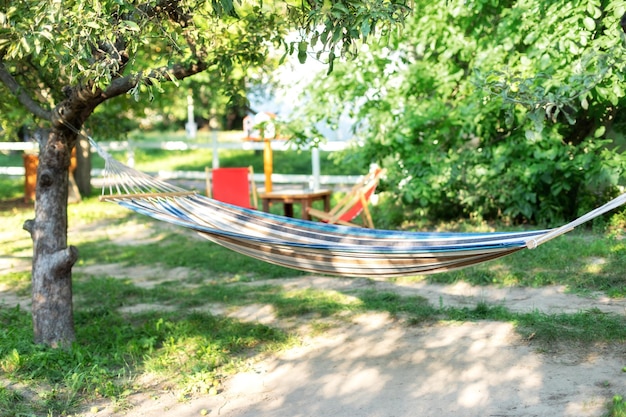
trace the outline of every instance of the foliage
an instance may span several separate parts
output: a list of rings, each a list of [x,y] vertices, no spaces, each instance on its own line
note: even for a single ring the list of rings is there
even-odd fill
[[[287,41],[285,36],[292,28],[321,41],[326,51],[348,51],[359,39],[366,38],[377,27],[383,31],[403,20],[409,10],[404,2],[338,1],[331,5],[319,0],[309,2],[215,1],[159,1],[147,3],[100,1],[54,2],[42,1],[5,3],[0,10],[0,61],[23,90],[12,89],[7,77],[3,76],[0,91],[5,98],[0,104],[0,121],[4,129],[23,124],[37,125],[45,114],[36,111],[33,119],[33,107],[27,113],[17,102],[24,104],[27,97],[45,110],[49,110],[68,97],[67,86],[84,85],[95,95],[100,90],[108,92],[95,105],[127,93],[136,98],[149,97],[141,103],[126,101],[109,102],[98,111],[103,115],[90,129],[99,129],[104,122],[117,119],[122,115],[128,118],[141,119],[149,102],[158,99],[164,111],[186,100],[186,94],[176,94],[168,85],[194,74],[202,73],[195,82],[187,81],[182,87],[197,90],[202,103],[210,108],[226,104],[220,91],[226,91],[228,97],[241,101],[247,76],[263,69],[271,50],[279,48],[292,53],[295,45]],[[297,49],[306,53],[316,42],[302,38]]]
[[[360,121],[355,127],[355,137],[365,142],[364,159],[378,162],[388,168],[388,187],[414,215],[441,219],[472,218],[555,224],[593,208],[615,194],[626,167],[626,159],[618,141],[626,119],[618,109],[624,106],[624,36],[618,24],[626,8],[622,1],[596,1],[584,2],[529,0],[518,2],[477,0],[470,2],[458,0],[442,4],[416,0],[415,7],[420,11],[389,43],[371,46],[354,61],[338,65],[330,76],[318,80],[307,92],[311,105],[298,118],[335,124],[339,116],[346,113]]]

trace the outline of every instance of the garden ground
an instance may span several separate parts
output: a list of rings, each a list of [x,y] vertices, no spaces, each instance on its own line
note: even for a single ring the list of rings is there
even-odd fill
[[[201,308],[245,321],[259,322],[297,332],[301,338],[301,344],[284,351],[250,359],[247,369],[224,380],[217,395],[194,396],[183,401],[163,382],[145,375],[141,385],[149,388],[130,396],[127,408],[104,402],[88,406],[80,416],[154,417],[166,415],[187,417],[203,415],[236,417],[267,416],[283,417],[312,416],[354,417],[359,416],[411,417],[420,416],[561,416],[576,417],[605,415],[613,396],[626,393],[626,347],[622,345],[567,346],[559,345],[547,349],[534,346],[532,336],[523,340],[511,323],[488,321],[466,322],[445,322],[416,326],[386,313],[366,313],[343,320],[333,317],[324,331],[313,331],[306,317],[279,319],[270,305],[252,304],[241,307],[230,307],[209,303]],[[466,284],[444,285],[348,279],[314,276],[272,279],[271,284],[288,288],[351,289],[363,288],[423,296],[437,306],[473,306],[480,302],[505,306],[513,311],[572,312],[591,309],[622,315],[626,314],[626,300],[606,298],[599,293],[584,297],[566,293],[563,287],[525,288],[473,287]],[[184,268],[173,268],[100,264],[74,268],[79,273],[123,278],[132,277],[135,285],[154,286],[160,282],[181,279],[189,272]],[[136,231],[108,229],[108,237],[125,245],[139,243],[151,235],[139,225]],[[0,287],[1,303],[28,306],[29,300]],[[4,259],[0,272],[30,267],[28,260]],[[124,306],[129,312],[166,309],[171,306],[154,304]],[[261,285],[263,281],[253,281],[247,285]]]

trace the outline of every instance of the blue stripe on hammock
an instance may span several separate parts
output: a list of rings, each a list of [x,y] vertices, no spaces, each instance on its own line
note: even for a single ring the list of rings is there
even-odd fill
[[[435,233],[407,232],[382,231],[333,225],[325,225],[320,228],[311,226],[319,223],[295,219],[286,218],[246,209],[234,209],[246,214],[245,218],[264,217],[274,220],[278,218],[295,227],[323,230],[325,232],[350,233],[353,241],[356,236],[367,237],[370,242],[392,238],[399,239],[403,244],[400,248],[388,244],[366,245],[353,243],[348,245],[333,241],[329,244],[300,242],[287,239],[263,238],[239,232],[218,229],[199,225],[188,216],[187,212],[166,200],[160,200],[157,207],[154,202],[148,204],[144,201],[120,201],[120,205],[145,215],[200,232],[220,236],[267,244],[283,245],[288,247],[307,248],[319,250],[332,250],[362,254],[366,253],[387,254],[416,254],[444,252],[454,252],[514,248],[524,247],[526,239],[546,232],[541,231],[533,232],[462,233],[458,234],[452,233],[439,234]],[[165,216],[156,209],[162,208],[169,216]],[[444,235],[444,239],[434,240]],[[434,242],[424,242],[425,238]]]
[[[292,226],[299,236],[304,232],[313,237],[318,237],[324,233],[333,233],[338,236],[348,235],[352,238],[379,240],[385,240],[394,239],[399,242],[410,241],[422,243],[428,243],[428,241],[444,241],[448,244],[461,243],[478,243],[496,238],[503,240],[511,238],[520,239],[527,239],[547,232],[546,230],[515,232],[463,233],[451,233],[413,232],[372,229],[335,225],[296,219],[250,210],[215,202],[224,209],[240,213],[244,221],[248,223],[264,219],[270,222],[283,231]]]
[[[378,239],[393,238],[426,240],[431,239],[463,238],[463,237],[479,239],[481,237],[491,238],[498,235],[503,236],[510,235],[520,237],[526,235],[530,237],[545,233],[547,230],[516,232],[420,232],[374,229],[372,229],[331,224],[292,218],[240,207],[221,202],[198,194],[186,198],[195,199],[201,204],[212,204],[234,212],[238,212],[249,219],[265,219],[271,221],[279,222],[284,225],[289,225],[298,229],[309,230],[315,233],[328,232],[336,233],[340,231],[348,232],[352,236],[359,236],[370,237]]]

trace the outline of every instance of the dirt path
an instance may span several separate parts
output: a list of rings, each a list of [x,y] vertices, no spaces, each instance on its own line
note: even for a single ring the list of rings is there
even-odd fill
[[[520,339],[510,323],[490,322],[445,324],[429,327],[409,327],[383,314],[368,314],[357,317],[353,321],[319,337],[304,337],[303,345],[252,365],[251,369],[227,379],[220,395],[200,398],[181,403],[169,392],[157,396],[137,395],[130,399],[136,407],[124,413],[112,414],[105,408],[97,415],[137,417],[155,417],[164,414],[176,416],[275,417],[320,416],[347,417],[369,416],[394,417],[434,416],[481,417],[547,416],[579,417],[604,415],[607,402],[615,395],[626,393],[626,347],[599,348],[585,352],[573,350],[557,353],[541,353]],[[501,304],[514,311],[540,311],[548,313],[568,313],[594,308],[609,313],[626,315],[626,300],[614,300],[600,295],[589,298],[566,294],[563,287],[520,288],[473,287],[463,283],[446,286],[420,282],[402,284],[379,281],[309,276],[295,278],[254,282],[249,285],[283,285],[286,289],[309,288],[342,290],[373,289],[426,297],[433,305],[472,306],[481,301],[493,304]],[[270,306],[252,305],[227,313],[241,320],[262,322],[269,325],[280,325]],[[154,286],[155,268],[133,268],[132,274],[139,285]],[[105,273],[107,266],[101,265],[82,272]],[[178,268],[170,272],[179,278],[184,274],[184,269]],[[109,266],[109,275],[115,276],[116,266]],[[211,306],[214,313],[225,313],[215,306]]]
[[[256,364],[249,371],[232,376],[218,396],[198,398],[183,404],[167,393],[157,398],[140,395],[134,397],[135,407],[128,412],[114,415],[127,417],[190,416],[202,415],[236,417],[270,416],[277,417],[316,416],[358,417],[499,416],[526,416],[567,417],[602,416],[609,398],[626,389],[626,377],[621,369],[624,364],[624,350],[599,351],[584,356],[568,354],[550,355],[538,353],[518,339],[510,324],[487,322],[417,328],[402,326],[382,314],[360,316],[349,326],[337,329],[323,336],[305,340],[303,345]],[[105,408],[99,415],[110,415]]]
[[[230,378],[219,395],[180,403],[170,394],[149,398],[140,395],[131,400],[138,402],[131,411],[117,415],[131,417],[155,417],[162,414],[191,417],[201,415],[235,417],[272,416],[276,417],[319,416],[350,417],[366,416],[397,417],[480,416],[503,417],[525,416],[568,417],[601,416],[606,412],[606,405],[614,395],[626,393],[626,347],[599,348],[588,352],[541,353],[520,339],[511,324],[495,322],[444,324],[428,327],[409,327],[383,314],[368,314],[357,317],[350,323],[317,337],[305,337],[302,345],[251,366],[250,370]],[[585,298],[567,294],[559,286],[540,289],[473,287],[462,284],[446,286],[417,283],[400,285],[384,282],[311,276],[271,281],[289,288],[317,288],[345,290],[367,287],[427,297],[433,303],[458,306],[473,305],[479,301],[502,304],[516,311],[572,312],[592,308],[618,314],[626,314],[626,300],[611,300],[605,297]],[[269,306],[256,305],[233,311],[231,315],[243,320],[255,320],[270,324],[276,321]]]
[[[324,416],[343,417],[437,417],[441,416],[512,417],[520,416],[571,417],[602,416],[613,395],[626,395],[626,346],[600,347],[583,353],[574,349],[559,353],[538,352],[533,346],[520,339],[511,324],[496,322],[456,323],[422,327],[411,327],[384,314],[364,314],[317,337],[304,336],[302,345],[251,365],[248,371],[229,377],[219,394],[181,402],[170,392],[145,392],[131,396],[132,409],[114,413],[112,406],[100,405],[97,413],[87,412],[83,416],[146,417],[179,416],[274,417]],[[250,284],[270,283],[291,288],[318,288],[344,290],[369,288],[426,297],[434,305],[471,306],[480,301],[504,305],[514,311],[573,312],[593,308],[616,314],[626,314],[626,300],[614,300],[601,296],[587,298],[565,293],[562,287],[549,287],[538,289],[474,287],[464,284],[446,286],[421,283],[401,284],[377,281],[309,276]],[[185,277],[185,269],[165,270],[161,268],[133,267],[132,271],[121,269],[119,265],[100,265],[92,267],[76,267],[80,273],[126,277],[133,276],[138,285],[155,285],[155,273],[168,279]],[[227,313],[242,320],[279,325],[270,306],[252,305]],[[29,301],[10,294],[6,288],[0,288],[0,298],[4,304]],[[0,271],[22,267],[23,260],[0,259]]]

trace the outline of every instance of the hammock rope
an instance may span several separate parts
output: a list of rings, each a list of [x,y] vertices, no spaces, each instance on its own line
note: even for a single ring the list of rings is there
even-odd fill
[[[389,277],[434,273],[458,269],[501,257],[525,249],[532,249],[626,203],[626,193],[570,223],[555,229],[517,232],[465,233],[434,233],[368,229],[301,220],[229,205],[165,182],[129,167],[116,160],[92,139],[88,138],[92,146],[105,161],[105,184],[102,188],[101,200],[113,202],[141,214],[195,231],[208,240],[240,253],[271,263],[304,271],[342,276],[366,276]]]

